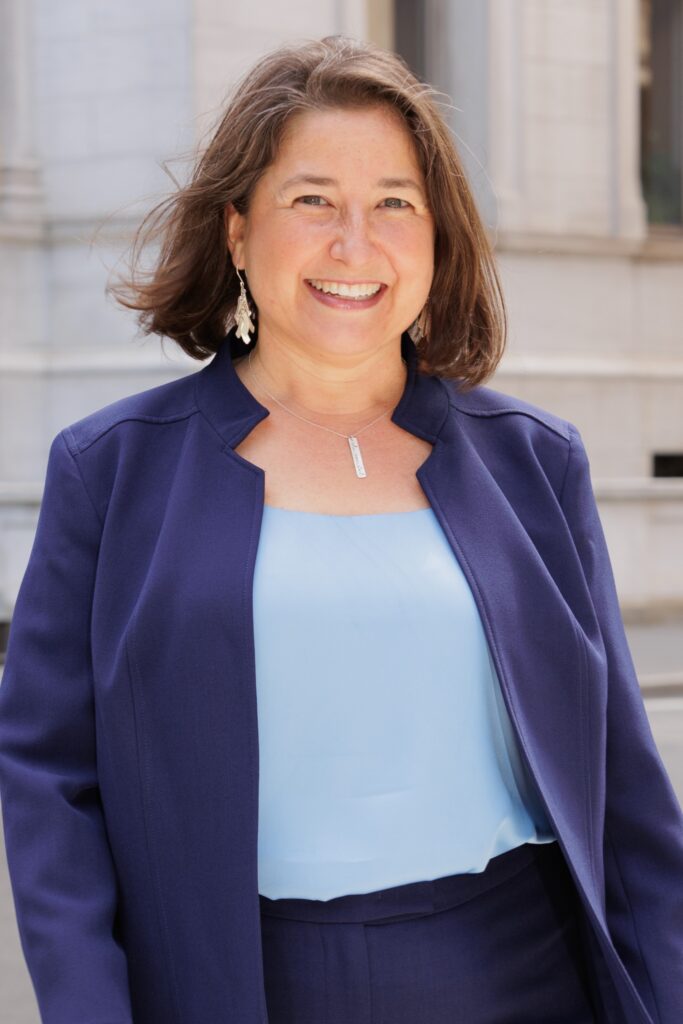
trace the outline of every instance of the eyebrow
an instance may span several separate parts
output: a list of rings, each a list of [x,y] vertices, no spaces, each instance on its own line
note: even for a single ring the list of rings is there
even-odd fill
[[[304,173],[290,178],[285,181],[280,188],[281,193],[294,185],[307,184],[322,186],[339,186],[338,180],[333,178],[317,176]],[[417,191],[422,195],[423,190],[417,181],[411,178],[401,177],[386,177],[378,180],[377,187],[382,188],[411,188]]]

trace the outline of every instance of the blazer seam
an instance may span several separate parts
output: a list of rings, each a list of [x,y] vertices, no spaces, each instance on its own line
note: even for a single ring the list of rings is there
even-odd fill
[[[203,421],[208,424],[211,429],[225,446],[226,443],[226,439],[217,429],[211,420],[206,414],[199,399],[198,389],[199,387],[199,373],[194,375],[195,378],[193,384],[193,394],[196,407]]]
[[[100,528],[103,529],[104,524],[95,504],[86,485],[81,466],[79,461],[76,457],[76,453],[72,451],[67,439],[67,432],[71,433],[68,427],[59,433],[73,463],[88,501],[92,508]]]
[[[232,444],[226,440],[207,416],[199,408],[199,414],[211,429],[216,436],[221,442],[221,453],[225,454],[233,461],[237,461],[239,465],[258,477],[261,477],[263,470],[258,466],[250,462],[234,450]]]
[[[530,419],[534,420],[567,442],[568,437],[560,428],[556,427],[550,423],[540,415],[528,410],[512,407],[506,407],[489,410],[487,409],[474,409],[468,408],[458,405],[453,396],[449,394],[449,402],[456,410],[467,415],[483,417],[490,417],[512,413],[525,416]]]
[[[254,680],[255,674],[254,620],[252,603],[250,597],[253,583],[254,565],[258,545],[260,525],[258,515],[253,515],[251,523],[249,540],[247,570],[243,575],[241,591],[241,622],[247,622],[246,635],[249,643],[242,645],[242,666],[246,677]],[[258,741],[258,723],[255,727],[256,739],[255,749],[252,730],[247,729],[247,739],[249,751],[250,779],[256,802],[258,805],[258,774],[259,770]],[[268,1015],[263,982],[258,986],[261,1011],[264,1015],[264,1020],[268,1020]],[[258,878],[254,877],[254,886],[257,921],[259,912],[258,887]],[[227,442],[221,451],[232,451]],[[254,837],[255,846],[258,842],[258,828]]]
[[[595,838],[592,832],[593,813],[592,802],[592,780],[590,776],[590,760],[588,754],[587,732],[589,725],[585,714],[588,679],[588,668],[585,636],[572,614],[571,620],[580,650],[580,661],[582,682],[579,714],[582,725],[581,733],[582,739],[582,759],[587,768],[585,775],[586,781],[585,796],[586,834],[590,841],[590,849],[589,853],[591,870],[595,881],[597,882],[597,875],[595,861]],[[573,448],[573,432],[571,424],[568,424],[569,430],[567,462],[558,498],[561,509],[564,498]]]
[[[112,429],[125,422],[135,421],[160,425],[179,421],[188,418],[197,412],[197,407],[193,405],[191,409],[165,416],[155,416],[148,414],[135,414],[123,415],[112,422],[105,425],[93,435],[86,438],[82,441],[75,441],[79,454],[83,452]]]
[[[225,438],[215,426],[209,417],[205,413],[201,406],[198,410],[199,414],[204,422],[208,425],[216,436],[225,447],[229,447],[228,443]]]
[[[259,468],[252,464],[235,452],[230,441],[226,439],[225,435],[218,429],[212,420],[206,413],[198,397],[199,380],[200,374],[196,372],[195,377],[194,388],[195,402],[197,411],[203,420],[221,442],[223,451],[233,455],[237,458],[247,467],[258,474]]]
[[[178,983],[170,945],[168,926],[163,905],[160,896],[160,886],[152,854],[150,839],[150,822],[146,804],[146,788],[142,765],[142,734],[141,723],[143,718],[142,701],[135,698],[134,678],[140,678],[141,675],[130,630],[135,626],[136,612],[129,623],[129,631],[125,640],[125,647],[132,704],[137,756],[137,764],[148,866],[155,894],[155,902],[158,926],[165,942],[166,959],[169,966],[173,999],[178,1022],[182,1021],[178,991]]]
[[[575,617],[572,615],[571,619],[579,646],[580,660],[580,675],[581,681],[579,714],[581,726],[582,750],[582,763],[586,765],[586,770],[584,774],[585,790],[585,810],[586,832],[589,842],[590,865],[594,881],[597,882],[597,876],[595,864],[595,844],[592,826],[593,819],[592,794],[592,777],[590,769],[589,746],[588,738],[589,722],[586,714],[588,677],[585,638],[576,621]]]
[[[614,862],[616,867],[622,891],[627,904],[639,955],[645,971],[657,1017],[657,1024],[661,1024],[662,1019],[648,965],[644,955],[633,910],[627,887],[626,887],[617,855],[616,848],[606,824],[605,825],[605,835],[610,845]]]
[[[574,448],[573,443],[574,438],[572,428],[570,423],[569,427],[567,460],[563,478],[558,498],[561,507],[563,506],[564,494],[569,474],[569,470],[571,462],[573,449]]]

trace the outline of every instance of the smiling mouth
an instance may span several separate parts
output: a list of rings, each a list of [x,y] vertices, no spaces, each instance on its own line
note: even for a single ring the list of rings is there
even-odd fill
[[[329,281],[318,279],[307,279],[306,283],[316,290],[321,293],[346,299],[361,300],[372,298],[380,292],[385,286],[379,283],[372,282],[364,283],[349,283]]]

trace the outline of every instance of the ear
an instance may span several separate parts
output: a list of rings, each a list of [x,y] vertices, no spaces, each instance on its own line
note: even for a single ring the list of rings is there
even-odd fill
[[[243,259],[245,228],[245,217],[237,212],[232,202],[228,202],[224,211],[224,220],[227,246],[230,252],[233,263],[236,267],[240,267],[244,265]]]

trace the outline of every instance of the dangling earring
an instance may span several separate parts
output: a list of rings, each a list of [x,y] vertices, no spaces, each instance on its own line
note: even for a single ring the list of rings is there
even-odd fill
[[[235,320],[237,325],[236,336],[245,342],[245,344],[249,344],[250,340],[250,332],[254,332],[255,328],[251,318],[252,314],[248,301],[244,282],[237,267],[235,269],[240,281],[240,293],[237,304],[235,315]]]
[[[430,301],[428,299],[415,321],[408,329],[409,335],[416,345],[429,333],[430,325],[430,318],[428,306]]]

